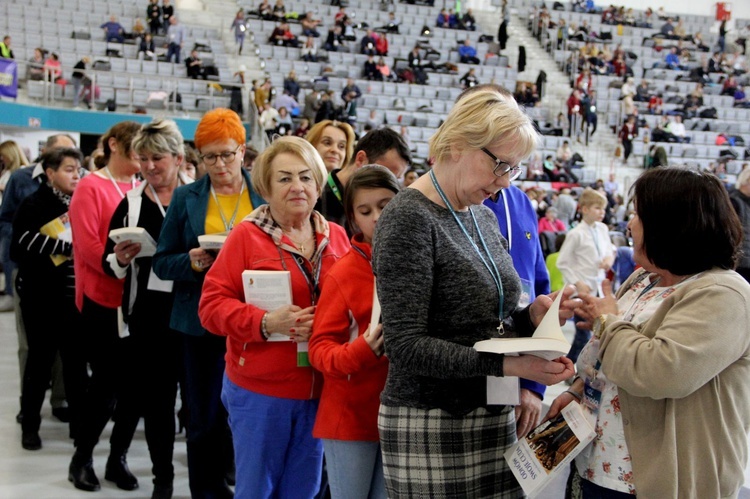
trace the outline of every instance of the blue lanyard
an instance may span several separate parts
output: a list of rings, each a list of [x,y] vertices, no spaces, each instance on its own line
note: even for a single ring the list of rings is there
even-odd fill
[[[469,212],[478,235],[483,249],[487,257],[486,259],[475,242],[468,232],[464,225],[458,217],[453,207],[447,198],[437,181],[433,170],[430,170],[430,177],[436,190],[464,234],[471,244],[476,253],[489,272],[496,285],[499,296],[499,302],[498,315],[499,325],[497,329],[500,335],[504,334],[503,323],[503,313],[504,297],[501,276],[497,267],[487,246],[473,212],[469,207]]]

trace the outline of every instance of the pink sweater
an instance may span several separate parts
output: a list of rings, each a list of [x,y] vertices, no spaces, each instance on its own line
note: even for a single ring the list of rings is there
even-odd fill
[[[121,304],[123,287],[122,281],[105,274],[102,267],[102,262],[111,218],[122,197],[109,179],[96,174],[92,174],[81,179],[72,198],[69,211],[74,244],[74,267],[76,279],[76,306],[82,311],[84,295],[100,305],[110,308],[116,308]],[[132,188],[132,183],[118,183],[119,187],[123,194]]]

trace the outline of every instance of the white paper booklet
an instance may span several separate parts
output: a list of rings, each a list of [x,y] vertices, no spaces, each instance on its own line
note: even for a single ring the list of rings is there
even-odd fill
[[[116,243],[118,243],[129,240],[133,243],[138,243],[141,245],[141,249],[136,258],[145,257],[150,257],[154,255],[156,251],[156,242],[146,230],[144,227],[123,227],[122,228],[111,230],[108,237]]]
[[[374,279],[373,284],[373,297],[371,314],[370,323],[370,331],[374,330],[378,326],[380,322],[381,314],[381,308],[377,291],[376,281]]]
[[[541,424],[505,452],[504,456],[514,475],[530,499],[535,497],[563,470],[569,469],[568,465],[595,437],[596,433],[588,412],[577,402],[573,401],[565,407],[557,417]]]
[[[569,352],[571,345],[565,337],[559,323],[559,308],[563,293],[559,292],[557,296],[532,336],[527,338],[494,338],[477,342],[473,347],[478,351],[483,352],[503,354],[509,353],[528,354],[551,360],[564,356]]]
[[[207,251],[219,251],[222,247],[226,240],[228,236],[225,234],[206,234],[198,236],[199,247]]]
[[[267,311],[272,311],[277,309],[283,305],[292,305],[291,276],[289,271],[279,271],[245,270],[242,274],[245,302]],[[277,333],[272,333],[267,341],[290,341],[290,336]]]

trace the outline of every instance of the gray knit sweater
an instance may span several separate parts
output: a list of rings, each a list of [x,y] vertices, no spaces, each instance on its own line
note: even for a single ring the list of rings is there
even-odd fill
[[[381,401],[385,405],[414,407],[427,409],[441,408],[460,416],[486,404],[486,375],[503,376],[503,356],[477,353],[472,347],[474,343],[496,335],[498,323],[498,292],[491,275],[448,210],[433,203],[417,190],[407,188],[388,204],[376,226],[373,251],[373,264],[382,310],[386,353],[391,363]],[[484,206],[472,206],[478,225],[502,277],[506,336],[527,336],[534,332],[526,309],[516,312],[521,286],[494,214]],[[458,216],[480,249],[481,243],[469,213],[459,211]]]

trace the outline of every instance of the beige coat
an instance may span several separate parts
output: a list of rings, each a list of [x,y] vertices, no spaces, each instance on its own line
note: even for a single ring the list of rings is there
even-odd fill
[[[611,317],[601,339],[600,354],[603,373],[618,386],[626,441],[631,455],[637,496],[644,499],[735,498],[744,481],[750,425],[750,287],[735,271],[711,270],[679,288],[665,300],[649,320],[639,326]]]

